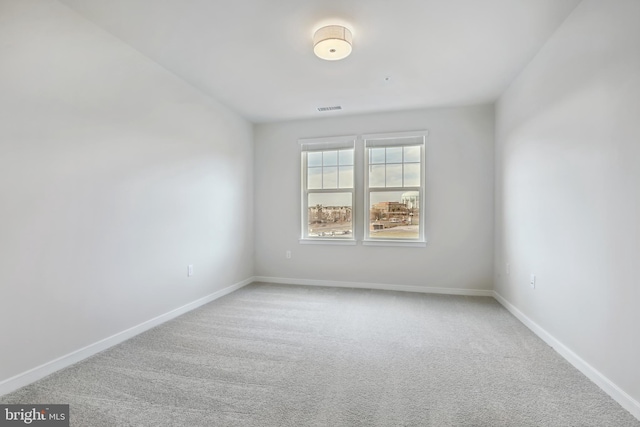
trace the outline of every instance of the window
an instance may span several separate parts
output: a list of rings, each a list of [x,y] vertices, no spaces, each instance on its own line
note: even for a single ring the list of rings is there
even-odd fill
[[[362,237],[365,245],[414,246],[425,246],[424,192],[425,180],[425,149],[426,131],[398,133],[329,138],[300,140],[301,154],[301,243],[356,244],[355,236]],[[359,210],[356,216],[356,205]]]
[[[354,147],[355,137],[340,137],[327,139],[308,139],[300,141],[302,162],[302,220],[301,241],[327,241],[349,243],[355,243],[353,230],[354,206]]]
[[[426,132],[370,135],[363,137],[365,148],[365,208],[369,210],[365,215],[365,243],[424,243],[424,212],[423,205],[424,197],[425,155],[424,151]]]

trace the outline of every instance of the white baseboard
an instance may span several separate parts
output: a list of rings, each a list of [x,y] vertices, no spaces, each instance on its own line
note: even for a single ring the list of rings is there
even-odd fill
[[[483,290],[452,288],[446,288],[426,287],[406,285],[398,285],[375,283],[336,281],[301,279],[280,278],[276,277],[256,276],[254,281],[259,282],[313,286],[372,289],[424,293],[444,294],[451,295],[482,296],[494,297],[493,290]]]
[[[254,276],[187,304],[106,338],[17,375],[0,382],[0,396],[9,393],[45,377],[57,371],[72,365],[148,330],[228,294],[255,281]]]
[[[598,386],[635,417],[640,421],[640,404],[623,390],[557,339],[523,313],[517,308],[494,290],[493,294],[494,298],[519,320],[550,346],[570,363]]]
[[[257,276],[247,279],[180,307],[80,349],[0,382],[0,396],[9,393],[45,377],[55,372],[96,354],[161,324],[239,289],[253,282],[260,282],[314,286],[373,289],[425,293],[476,296],[492,296],[525,325],[569,362],[608,394],[635,417],[640,420],[640,404],[610,380],[524,314],[496,291],[452,288],[441,288],[371,283],[284,278]]]

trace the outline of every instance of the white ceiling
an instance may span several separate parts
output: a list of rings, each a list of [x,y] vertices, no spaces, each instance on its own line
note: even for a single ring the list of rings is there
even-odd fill
[[[60,0],[65,4],[188,82],[254,122],[260,122],[439,106],[469,105],[494,101],[529,61],[580,0],[234,0]],[[313,30],[330,23],[345,24],[353,30],[353,54],[342,61],[324,61],[315,57],[312,50]],[[319,113],[316,107],[342,105],[343,111]]]

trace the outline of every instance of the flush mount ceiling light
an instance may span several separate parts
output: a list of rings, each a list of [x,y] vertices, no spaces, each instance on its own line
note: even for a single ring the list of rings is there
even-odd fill
[[[346,58],[352,52],[352,34],[350,30],[345,27],[337,25],[331,25],[320,28],[316,31],[313,38],[314,46],[314,53],[320,58],[326,60],[338,60]]]

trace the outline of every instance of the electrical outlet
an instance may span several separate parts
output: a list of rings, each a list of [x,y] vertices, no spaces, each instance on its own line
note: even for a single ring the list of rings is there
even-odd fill
[[[533,274],[531,274],[530,279],[530,284],[531,288],[535,289],[536,283],[536,276]]]
[[[194,276],[193,275],[193,265],[188,265],[188,277]]]
[[[292,257],[292,255],[291,250],[287,250],[285,253],[286,260],[287,259],[291,259]]]

